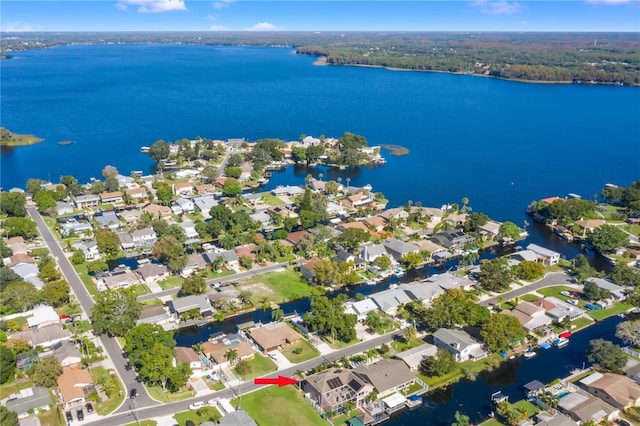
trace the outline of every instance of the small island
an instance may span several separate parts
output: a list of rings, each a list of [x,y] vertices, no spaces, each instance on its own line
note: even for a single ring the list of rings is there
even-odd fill
[[[0,146],[10,146],[8,147],[19,146],[32,145],[43,141],[44,139],[28,134],[15,134],[3,127],[0,127]]]

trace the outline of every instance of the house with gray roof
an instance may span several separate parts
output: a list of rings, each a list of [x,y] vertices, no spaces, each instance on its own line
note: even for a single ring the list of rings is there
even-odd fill
[[[299,186],[286,185],[288,186],[278,186],[270,191],[274,196],[290,196],[294,197],[301,194],[305,192],[305,190]]]
[[[188,255],[186,264],[181,272],[181,276],[185,277],[191,275],[196,272],[206,269],[208,264],[203,254],[199,253],[195,253]]]
[[[404,242],[395,238],[387,238],[382,243],[386,250],[392,257],[398,261],[401,261],[403,256],[409,253],[417,253],[420,251],[419,247],[413,244]]]
[[[463,248],[467,244],[471,244],[475,242],[475,237],[471,235],[466,234],[462,231],[458,229],[452,229],[454,230],[442,231],[436,234],[432,238],[432,240],[441,245],[449,249]]]
[[[373,385],[357,374],[353,370],[340,368],[329,368],[329,369],[307,376],[301,384],[303,391],[308,394],[310,399],[314,401],[324,412],[336,411],[345,407],[347,403],[354,402],[358,408],[365,404],[365,399],[373,390]]]
[[[150,304],[142,306],[141,312],[139,318],[136,322],[136,324],[140,324],[144,323],[151,324],[163,325],[168,323],[171,318],[164,306],[156,304]]]
[[[136,247],[131,236],[128,232],[118,232],[117,235],[119,239],[121,248],[124,250],[132,249]]]
[[[432,357],[436,356],[437,350],[437,346],[427,343],[418,346],[404,351],[396,354],[394,357],[395,358],[403,361],[411,371],[417,371],[419,368],[421,363],[425,358]]]
[[[239,407],[233,412],[229,413],[225,415],[219,420],[218,425],[223,426],[258,426],[255,420],[254,420],[243,410]],[[204,422],[200,426],[206,426]],[[210,424],[213,426],[213,423]]]
[[[596,424],[605,421],[611,421],[619,416],[619,410],[606,402],[581,390],[577,390],[566,395],[559,399],[558,410],[572,419],[576,422],[581,423],[593,420]]]
[[[49,405],[52,404],[51,394],[47,388],[40,386],[34,386],[30,388],[21,390],[18,394],[18,398],[8,400],[5,405],[8,410],[17,413],[19,418],[25,417],[34,413],[49,410]]]
[[[39,271],[37,265],[30,263],[20,263],[16,265],[9,268],[18,275],[25,281],[30,283],[34,285],[37,290],[41,290],[44,286],[44,282],[39,278]]]
[[[155,232],[152,227],[148,227],[139,230],[131,231],[130,235],[134,245],[138,248],[149,248],[153,246],[157,240],[157,236]]]
[[[417,282],[412,282],[410,283],[400,284],[398,288],[406,292],[409,297],[414,300],[419,300],[426,304],[430,303],[439,296],[444,293],[443,288],[436,284],[431,282],[425,282],[421,283]]]
[[[178,317],[184,313],[196,309],[200,315],[210,315],[216,312],[212,307],[207,295],[203,294],[201,295],[194,295],[176,298],[168,302],[172,312]]]
[[[483,344],[475,340],[467,333],[460,329],[453,329],[439,328],[433,335],[434,343],[438,348],[442,348],[448,351],[455,357],[456,361],[461,362],[469,360],[477,360],[488,356],[488,352],[483,349]]]
[[[240,301],[241,297],[240,293],[234,286],[230,285],[223,285],[207,292],[207,295],[212,304],[217,307],[222,307],[228,303],[233,302]]]
[[[33,346],[42,346],[44,349],[52,346],[58,342],[70,339],[71,335],[69,331],[65,329],[64,330],[60,324],[52,324],[47,326],[36,329],[31,329],[26,331],[22,331],[12,334],[8,339],[25,339]]]
[[[195,209],[194,203],[189,199],[184,198],[180,198],[174,201],[174,206],[178,206],[181,213],[186,213],[193,212]]]
[[[582,316],[586,312],[585,310],[561,300],[550,296],[545,298],[544,297],[544,301],[550,303],[549,308],[542,306],[545,308],[546,314],[556,321],[561,322],[566,318],[572,321]]]
[[[123,266],[119,266],[110,271],[108,271],[98,275],[96,281],[97,290],[103,291],[108,289],[112,290],[120,288],[126,288],[137,285],[140,282],[138,277],[129,267]]]
[[[81,222],[74,220],[62,224],[60,231],[61,234],[64,238],[73,234],[78,235],[87,233],[92,231],[92,227],[90,223],[86,222]]]
[[[93,218],[97,227],[100,228],[107,228],[112,230],[120,228],[120,223],[119,219],[114,211],[104,211],[99,215],[95,215]]]
[[[69,341],[63,341],[55,343],[52,347],[52,351],[47,354],[50,356],[52,356],[59,360],[63,367],[72,367],[80,365],[82,357],[79,351],[73,343]]]
[[[398,288],[390,289],[376,293],[370,296],[370,298],[382,311],[393,314],[397,310],[398,306],[402,305],[411,301],[411,299],[404,290]]]
[[[271,224],[271,216],[265,212],[256,212],[258,213],[251,214],[250,217],[253,220],[260,223],[262,227],[263,227],[267,226]]]
[[[560,254],[559,253],[543,247],[532,243],[527,246],[526,249],[532,251],[538,255],[538,261],[548,266],[554,265],[558,263],[560,258]]]
[[[56,201],[56,212],[58,216],[72,214],[73,212],[73,207],[71,204],[64,201]]]
[[[449,272],[440,274],[436,274],[431,276],[425,280],[425,283],[432,283],[437,285],[446,290],[457,288],[458,289],[469,290],[474,287],[474,282],[465,277]]]
[[[370,365],[360,365],[354,371],[356,375],[372,384],[375,389],[378,393],[378,399],[396,392],[400,392],[406,390],[416,381],[416,377],[402,360],[392,359],[384,359]]]
[[[388,256],[387,250],[383,244],[367,244],[363,246],[360,255],[366,262],[370,263],[379,257],[384,256]]]
[[[82,209],[94,207],[97,207],[100,200],[100,197],[97,195],[90,194],[88,195],[79,195],[74,198],[73,202],[77,209]]]
[[[209,263],[213,264],[217,258],[221,257],[224,259],[224,263],[228,265],[231,268],[235,268],[239,266],[239,259],[237,253],[233,250],[225,250],[220,252],[206,253],[204,255],[205,260]]]
[[[163,279],[167,278],[170,274],[168,267],[162,264],[152,263],[151,262],[140,265],[136,271],[143,281],[148,284],[156,282]]]
[[[623,301],[626,297],[626,290],[622,287],[604,279],[600,278],[596,278],[592,277],[584,281],[590,281],[595,283],[600,290],[606,290],[610,292],[613,299],[617,301]]]
[[[216,206],[220,203],[215,199],[213,195],[205,195],[201,196],[195,197],[192,200],[196,209],[201,212],[202,216],[209,217],[209,212],[211,208]]]

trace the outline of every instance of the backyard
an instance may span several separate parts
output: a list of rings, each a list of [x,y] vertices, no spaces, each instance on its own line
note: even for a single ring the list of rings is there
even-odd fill
[[[232,370],[234,374],[244,381],[248,380],[268,374],[277,370],[276,364],[270,359],[259,354],[255,354],[254,358],[244,361],[242,362],[247,362],[251,369],[251,372],[245,376],[241,376],[236,370],[236,367]]]
[[[310,343],[303,339],[300,339],[298,343],[292,345],[288,345],[281,351],[286,358],[291,362],[295,364],[314,358],[320,355],[319,351],[313,347]]]
[[[317,288],[308,284],[302,275],[292,269],[288,269],[278,272],[271,272],[254,276],[248,280],[243,282],[239,286],[239,291],[248,293],[250,302],[255,306],[259,306],[265,303],[265,301],[273,301],[279,303],[298,299],[320,293]]]
[[[184,389],[184,388],[174,393],[168,392],[164,392],[160,386],[145,386],[145,387],[151,397],[156,400],[165,403],[169,403],[184,400],[195,396],[197,392],[190,390]]]
[[[222,416],[217,408],[210,406],[205,406],[197,410],[191,410],[177,413],[173,416],[180,426],[185,426],[188,420],[194,422],[197,426],[205,422],[217,422]]]

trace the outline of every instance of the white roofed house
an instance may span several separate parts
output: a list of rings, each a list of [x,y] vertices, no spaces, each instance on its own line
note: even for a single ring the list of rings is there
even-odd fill
[[[387,251],[395,260],[400,261],[402,260],[402,257],[409,253],[417,253],[421,250],[414,244],[404,242],[395,238],[387,238],[382,243]]]
[[[74,234],[78,235],[91,233],[93,229],[90,223],[86,222],[80,222],[73,220],[62,224],[62,228],[60,229],[60,233],[62,237],[67,237]]]
[[[112,290],[120,288],[127,288],[131,286],[134,286],[140,283],[138,276],[127,267],[121,265],[111,271],[103,273],[97,276],[96,285],[100,291],[108,290]]]
[[[350,314],[355,314],[360,321],[366,319],[368,313],[379,309],[377,305],[370,299],[366,299],[359,301],[348,301],[344,303],[345,313]]]
[[[34,285],[37,290],[41,290],[44,286],[44,282],[39,278],[39,271],[37,265],[30,263],[20,263],[10,267],[10,269],[21,277],[25,281],[30,283]]]
[[[445,290],[436,284],[431,282],[425,282],[421,283],[417,282],[412,282],[410,283],[400,284],[398,288],[404,291],[412,299],[421,301],[425,304],[429,304],[436,298],[443,294]]]
[[[90,194],[88,195],[81,195],[77,196],[72,200],[77,209],[84,209],[88,208],[97,207],[101,198],[97,195]]]
[[[170,273],[169,269],[165,265],[153,263],[147,263],[138,267],[136,271],[141,278],[143,282],[149,284],[165,279],[169,277]]]
[[[584,281],[590,281],[596,284],[597,287],[601,290],[605,290],[610,292],[612,298],[617,301],[621,301],[625,299],[627,294],[626,290],[622,287],[604,279],[600,278],[589,278]]]
[[[285,186],[278,186],[270,191],[274,196],[287,196],[294,197],[301,194],[305,192],[305,190],[299,186],[294,186],[289,185]]]
[[[400,305],[402,305],[411,301],[411,299],[404,290],[398,288],[377,292],[369,297],[379,308],[381,310],[392,315],[394,315]]]
[[[560,258],[560,254],[556,252],[540,246],[536,244],[529,244],[525,249],[532,251],[537,254],[540,262],[548,266],[554,265],[558,263]]]
[[[195,208],[195,206],[192,200],[184,198],[178,198],[178,199],[174,201],[174,205],[179,207],[180,212],[185,213],[189,213],[194,212]],[[173,205],[172,208],[173,210]]]
[[[27,318],[27,322],[28,326],[32,329],[36,329],[48,326],[54,324],[60,324],[60,320],[58,315],[51,306],[40,306],[33,309],[32,312],[32,316]]]
[[[177,183],[172,185],[172,188],[175,195],[182,197],[189,196],[193,194],[194,188],[192,184],[188,182],[184,182],[182,183]]]
[[[193,204],[194,202],[195,209],[199,211],[205,217],[209,217],[209,212],[211,208],[218,205],[218,201],[216,201],[213,195],[204,195],[196,197],[192,199]]]
[[[461,362],[469,360],[476,360],[481,359],[487,356],[488,352],[483,348],[483,344],[475,340],[467,333],[460,329],[449,329],[441,328],[433,333],[434,342],[437,347],[445,349],[451,353],[457,361]]]
[[[183,314],[190,311],[195,310],[201,315],[206,316],[213,315],[216,311],[211,305],[209,298],[205,293],[201,295],[194,295],[183,297],[179,297],[168,302],[168,304],[173,314],[178,318]]]
[[[181,272],[181,276],[186,277],[193,274],[193,273],[207,269],[208,264],[203,254],[197,253],[192,254],[188,255],[186,264]]]
[[[136,248],[149,248],[153,246],[157,240],[157,236],[153,228],[149,227],[138,230],[133,231],[130,233],[131,239]]]

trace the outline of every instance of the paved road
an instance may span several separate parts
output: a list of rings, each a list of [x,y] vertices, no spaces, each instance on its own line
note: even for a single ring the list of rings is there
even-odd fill
[[[496,304],[501,297],[504,300],[509,300],[531,292],[538,289],[551,286],[564,285],[571,285],[575,284],[575,280],[570,276],[563,272],[555,272],[546,274],[544,278],[534,283],[527,285],[521,287],[503,294],[484,300],[479,304],[486,307]]]
[[[52,233],[35,207],[27,207],[28,215],[36,222],[39,231],[52,254],[56,258],[58,265],[82,307],[86,315],[90,317],[94,305],[94,301],[82,282],[80,278],[65,255],[64,251]],[[122,355],[123,351],[116,339],[105,336],[99,336],[99,338],[109,357],[115,366],[117,372],[126,388],[127,392],[132,388],[136,388],[139,394],[138,403],[141,407],[149,406],[158,404],[159,403],[150,398],[141,384],[136,382],[136,373],[132,370],[127,370],[125,367],[128,361]],[[126,409],[125,405],[121,409]]]
[[[218,283],[224,283],[238,281],[255,275],[275,271],[289,266],[289,263],[282,263],[269,266],[263,267],[218,278],[208,280],[206,285],[212,286]],[[137,301],[142,302],[148,301],[165,296],[170,296],[176,294],[180,291],[180,288],[172,288],[164,291],[138,296]],[[291,263],[294,265],[299,261],[295,261]]]
[[[236,387],[230,388],[204,396],[174,403],[160,405],[155,407],[137,408],[135,401],[127,400],[122,408],[118,413],[91,423],[86,425],[107,426],[116,426],[150,418],[168,415],[187,410],[189,405],[197,401],[207,401],[213,398],[233,398],[264,387],[260,385],[255,385],[251,382],[247,382]],[[320,357],[298,364],[293,367],[270,374],[264,377],[276,377],[280,375],[292,377],[297,370],[306,371],[325,362],[332,362],[343,357],[347,357],[391,341],[402,334],[396,331],[349,347],[335,352],[329,355]]]

